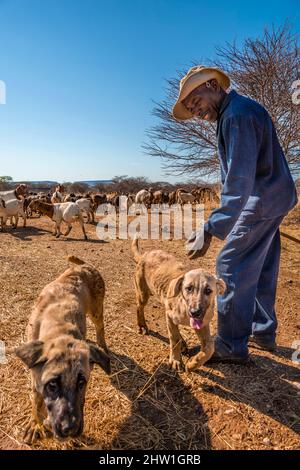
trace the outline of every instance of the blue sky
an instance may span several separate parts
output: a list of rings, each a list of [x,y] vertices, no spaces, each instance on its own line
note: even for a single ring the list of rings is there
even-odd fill
[[[205,64],[205,58],[213,58],[214,47],[235,39],[239,44],[247,37],[257,37],[265,26],[278,25],[289,17],[295,31],[300,30],[299,0],[242,2],[238,1],[158,0],[0,0],[0,79],[6,83],[7,103],[0,106],[0,175],[10,175],[16,180],[53,179],[63,181],[94,179],[108,179],[116,175],[147,176],[153,179],[167,179],[161,169],[160,160],[145,156],[141,148],[147,130],[155,121],[151,114],[153,100],[157,101],[164,97],[164,79],[176,75],[176,70],[188,67],[194,59]]]

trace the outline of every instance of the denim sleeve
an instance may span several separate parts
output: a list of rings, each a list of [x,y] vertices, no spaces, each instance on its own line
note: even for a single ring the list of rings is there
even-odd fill
[[[255,180],[257,161],[261,139],[262,130],[255,122],[255,117],[242,115],[228,118],[224,121],[221,131],[223,135],[225,147],[225,151],[228,168],[221,194],[221,203],[219,208],[213,211],[204,227],[206,231],[220,239],[224,240],[230,232],[235,224],[252,191]]]

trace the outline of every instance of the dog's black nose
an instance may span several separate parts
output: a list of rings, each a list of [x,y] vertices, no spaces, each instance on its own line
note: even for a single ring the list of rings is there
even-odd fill
[[[202,316],[203,314],[203,308],[201,307],[197,309],[190,309],[190,315],[195,318],[198,318]]]
[[[77,429],[77,421],[75,417],[73,417],[67,420],[63,420],[60,427],[60,431],[62,436],[66,437],[72,435]]]

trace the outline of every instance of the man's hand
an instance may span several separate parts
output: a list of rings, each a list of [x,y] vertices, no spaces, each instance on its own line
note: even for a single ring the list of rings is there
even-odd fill
[[[187,254],[190,259],[195,259],[199,257],[203,257],[205,255],[209,248],[211,243],[212,237],[212,235],[208,232],[204,230],[204,240],[202,248],[200,250],[194,249],[190,250]],[[187,243],[191,244],[195,242],[197,237],[197,233],[193,232],[189,239],[188,239]]]

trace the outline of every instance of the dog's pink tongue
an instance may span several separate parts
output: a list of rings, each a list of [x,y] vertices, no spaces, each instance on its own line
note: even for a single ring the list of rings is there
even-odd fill
[[[201,329],[202,327],[202,321],[198,319],[191,317],[190,318],[190,326],[195,329]]]

